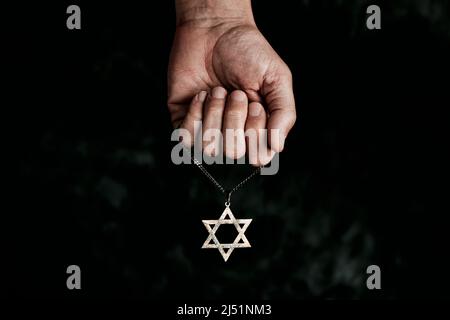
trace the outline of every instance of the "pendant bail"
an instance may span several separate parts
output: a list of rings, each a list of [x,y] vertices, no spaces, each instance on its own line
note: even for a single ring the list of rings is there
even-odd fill
[[[231,203],[231,192],[229,191],[226,192],[227,194],[225,205],[227,207],[229,207]]]

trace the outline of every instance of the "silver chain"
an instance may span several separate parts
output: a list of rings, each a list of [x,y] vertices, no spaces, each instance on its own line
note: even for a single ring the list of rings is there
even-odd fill
[[[235,187],[228,191],[217,181],[195,157],[191,157],[194,163],[211,182],[224,194],[226,195],[226,200],[225,204],[227,207],[230,206],[231,196],[238,189],[252,178],[261,171],[261,167],[256,168],[252,173],[236,185]]]

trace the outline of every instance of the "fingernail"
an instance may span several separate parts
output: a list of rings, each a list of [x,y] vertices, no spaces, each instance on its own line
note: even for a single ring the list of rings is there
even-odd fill
[[[246,94],[242,91],[236,90],[238,91],[233,91],[231,95],[231,100],[241,102],[246,101],[247,97]]]
[[[198,95],[198,99],[200,102],[204,102],[206,98],[207,92],[205,91],[201,91]]]
[[[215,98],[220,99],[224,99],[226,95],[227,92],[226,91],[223,87],[215,87],[212,91],[212,96]]]
[[[258,105],[260,104],[252,103],[249,107],[249,112],[250,116],[255,117],[259,116],[261,113],[262,106]]]

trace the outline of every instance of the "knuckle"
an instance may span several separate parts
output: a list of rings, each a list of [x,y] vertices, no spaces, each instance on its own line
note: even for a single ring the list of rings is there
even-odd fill
[[[292,76],[292,72],[288,66],[286,64],[285,69],[285,73],[286,77],[290,80],[292,80],[293,74]]]
[[[291,114],[289,118],[289,125],[291,129],[295,124],[297,119],[297,115],[295,111],[295,109],[289,113],[291,113]]]
[[[206,111],[209,113],[217,114],[220,113],[220,115],[223,111],[224,107],[223,103],[217,103],[217,101],[213,102],[212,102],[207,106]]]
[[[222,113],[224,109],[224,105],[222,104],[217,103],[213,103],[208,107],[208,111],[218,113]]]
[[[202,118],[201,114],[198,114],[194,112],[188,112],[188,114],[186,116],[186,122],[194,122],[201,121],[202,119]]]
[[[235,108],[230,108],[225,111],[227,117],[233,120],[241,120],[244,116],[244,110],[239,109]]]
[[[280,70],[283,75],[291,79],[292,77],[292,73],[288,65],[283,61]]]
[[[286,110],[285,115],[285,121],[284,128],[280,128],[285,130],[282,132],[286,135],[294,126],[296,122],[297,118],[296,112],[294,108],[293,110]]]

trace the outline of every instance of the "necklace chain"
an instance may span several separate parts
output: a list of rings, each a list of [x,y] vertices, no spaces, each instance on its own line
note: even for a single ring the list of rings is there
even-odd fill
[[[210,181],[224,194],[226,195],[226,200],[225,204],[227,207],[230,206],[231,196],[232,194],[246,183],[257,174],[261,171],[261,167],[256,168],[252,173],[236,185],[235,187],[228,191],[217,181],[195,157],[192,157],[193,162]]]

